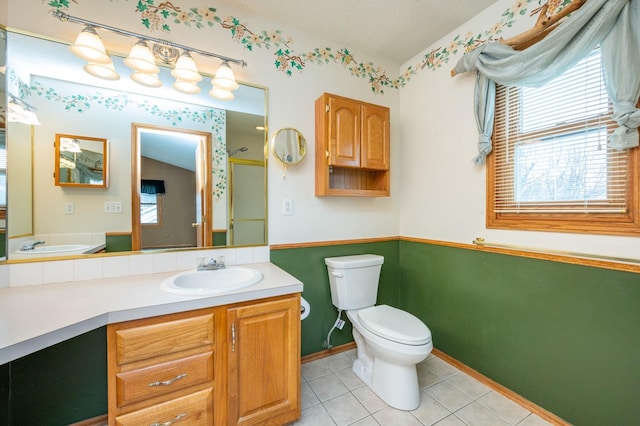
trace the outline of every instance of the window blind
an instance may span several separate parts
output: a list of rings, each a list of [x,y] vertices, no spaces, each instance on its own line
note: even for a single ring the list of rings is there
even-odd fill
[[[497,86],[494,137],[494,164],[493,193],[494,213],[623,213],[627,210],[628,150],[619,151],[607,148],[607,139],[616,127],[612,117],[612,106],[608,98],[601,71],[599,49],[559,77],[540,88],[524,88]]]

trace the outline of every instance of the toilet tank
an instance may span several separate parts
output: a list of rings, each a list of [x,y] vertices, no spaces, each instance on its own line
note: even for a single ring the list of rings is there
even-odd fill
[[[380,271],[384,260],[383,256],[368,254],[325,258],[329,276],[331,295],[333,305],[342,310],[351,310],[374,306],[376,302]]]

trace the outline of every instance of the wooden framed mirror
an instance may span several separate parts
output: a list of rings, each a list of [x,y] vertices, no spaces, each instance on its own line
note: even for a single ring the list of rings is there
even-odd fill
[[[98,188],[108,188],[108,180],[107,166],[108,158],[108,139],[57,133],[55,137],[55,170],[54,174],[56,186],[64,186]]]

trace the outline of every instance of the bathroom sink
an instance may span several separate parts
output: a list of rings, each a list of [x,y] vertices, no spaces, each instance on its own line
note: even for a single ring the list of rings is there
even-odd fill
[[[50,254],[70,252],[72,251],[82,253],[90,248],[92,246],[85,244],[66,244],[62,245],[51,245],[37,246],[30,250],[26,250],[20,249],[16,251],[16,253],[23,254]]]
[[[254,269],[246,267],[230,267],[225,269],[196,271],[188,271],[175,275],[164,280],[161,285],[162,289],[171,293],[183,295],[213,295],[249,287],[256,284],[262,280],[263,276],[260,272]]]

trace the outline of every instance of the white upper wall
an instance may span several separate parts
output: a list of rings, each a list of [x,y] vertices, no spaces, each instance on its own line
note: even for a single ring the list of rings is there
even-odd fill
[[[483,237],[489,242],[529,247],[631,258],[637,258],[640,251],[640,238],[487,229],[485,225],[486,203],[486,166],[475,166],[472,160],[476,155],[477,132],[473,109],[475,74],[469,73],[452,78],[449,73],[464,52],[459,48],[457,53],[450,56],[447,62],[433,70],[425,70],[413,76],[405,88],[401,88],[399,119],[401,124],[400,177],[401,186],[399,223],[400,235],[428,239],[465,243],[470,243],[477,237]],[[516,6],[513,0],[504,0],[498,2],[424,51],[413,60],[406,63],[403,69],[413,65],[435,49],[449,49],[456,36],[466,40],[472,34],[485,36],[485,31],[496,30],[504,12]],[[516,13],[513,28],[504,28],[502,38],[508,38],[530,28],[537,17],[529,18],[529,12],[539,6],[536,0],[516,2],[528,8],[523,16]]]

